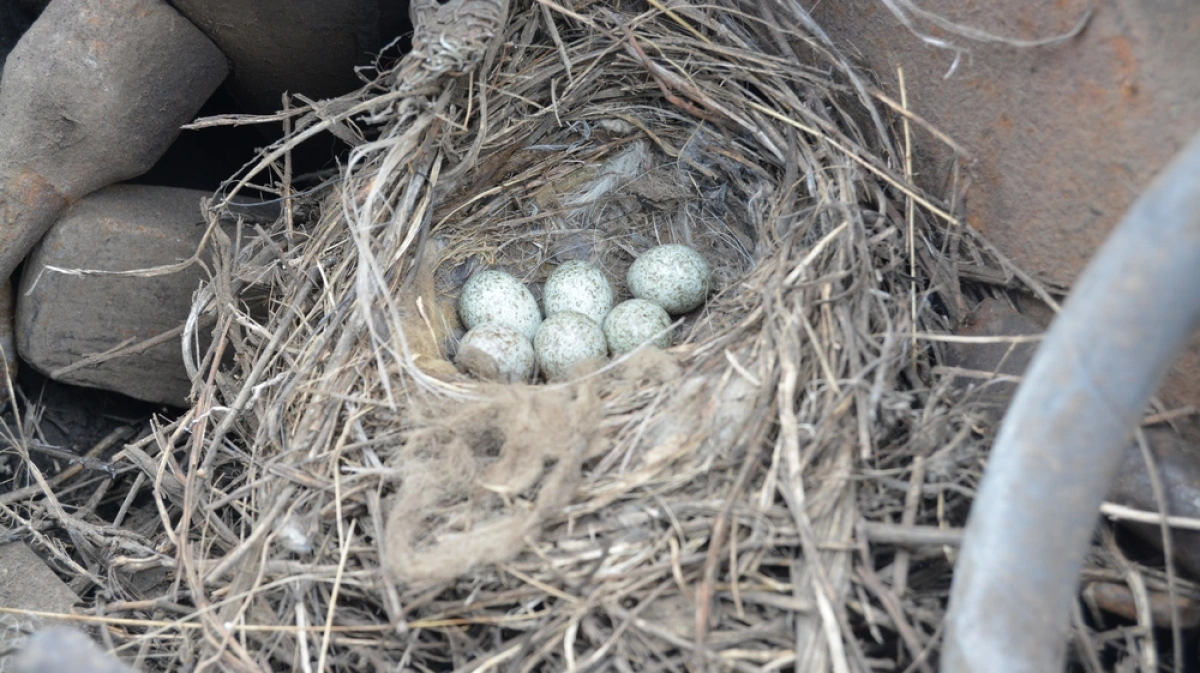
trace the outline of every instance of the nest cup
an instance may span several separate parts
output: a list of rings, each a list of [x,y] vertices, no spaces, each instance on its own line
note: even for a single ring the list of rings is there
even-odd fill
[[[860,487],[861,469],[902,468],[968,423],[931,393],[935,352],[908,336],[951,328],[962,303],[951,257],[970,256],[980,268],[996,262],[939,200],[905,181],[889,114],[798,5],[718,2],[699,7],[575,2],[575,8],[513,0],[506,15],[474,14],[484,29],[457,40],[439,3],[419,3],[414,50],[392,69],[379,68],[354,95],[294,110],[298,130],[228,187],[231,194],[318,130],[333,131],[354,147],[337,180],[307,197],[314,219],[286,218],[237,240],[215,233],[215,278],[197,294],[194,324],[211,313],[218,335],[208,355],[191,354],[198,402],[185,422],[202,474],[188,520],[198,536],[210,516],[237,531],[188,548],[203,571],[187,576],[193,592],[230,582],[262,603],[253,613],[259,623],[333,622],[355,645],[290,633],[247,632],[259,657],[290,663],[299,645],[339,656],[337,667],[401,663],[431,670],[472,669],[520,659],[521,670],[564,670],[619,659],[632,671],[648,662],[782,661],[799,671],[869,667],[846,608],[854,553],[844,547],[863,511],[886,510],[905,494]],[[455,369],[457,293],[470,275],[484,268],[507,270],[536,291],[558,264],[578,258],[601,266],[625,299],[624,273],[639,253],[661,243],[683,243],[702,253],[715,272],[707,304],[685,316],[670,350],[642,349],[560,385],[486,384]],[[953,462],[976,446],[960,440],[941,460]],[[221,637],[195,642],[208,657]],[[284,579],[302,565],[303,579]]]

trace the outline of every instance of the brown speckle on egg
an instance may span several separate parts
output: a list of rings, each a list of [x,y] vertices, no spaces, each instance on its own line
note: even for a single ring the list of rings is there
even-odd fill
[[[484,323],[467,332],[460,344],[456,362],[461,369],[481,379],[507,383],[526,381],[533,375],[535,357],[532,345],[524,335],[513,327],[499,323]]]
[[[589,361],[603,361],[607,356],[607,344],[602,329],[588,317],[576,312],[561,312],[548,317],[542,324],[534,340],[534,348],[538,363],[548,380],[555,381],[565,380],[574,368]]]
[[[575,311],[588,317],[598,324],[602,323],[607,314],[613,308],[614,297],[613,288],[599,267],[584,261],[572,260],[562,264],[553,272],[545,284],[543,291],[543,306],[547,316],[566,311]]]
[[[642,299],[632,299],[615,306],[602,325],[610,349],[614,355],[628,352],[648,343],[662,349],[670,347],[672,339],[670,317],[662,307],[650,301]]]
[[[495,322],[511,326],[532,340],[541,322],[541,313],[536,300],[530,290],[508,273],[494,270],[486,270],[475,274],[464,285],[459,302],[459,314],[467,330],[486,323]]]
[[[668,244],[651,248],[636,259],[627,272],[627,281],[630,291],[635,297],[656,303],[673,316],[688,312],[702,305],[709,291],[712,273],[710,265],[698,252],[684,245]]]

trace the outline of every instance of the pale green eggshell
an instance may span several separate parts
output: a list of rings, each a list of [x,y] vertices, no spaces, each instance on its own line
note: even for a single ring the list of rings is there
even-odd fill
[[[561,381],[566,379],[574,367],[589,361],[603,361],[607,355],[607,344],[602,328],[588,317],[576,312],[561,312],[548,317],[542,324],[534,340],[534,349],[538,363],[548,380]]]
[[[585,315],[598,324],[602,323],[614,304],[614,293],[611,285],[600,268],[588,262],[573,260],[562,264],[551,274],[543,289],[543,306],[547,317],[565,311],[572,311]]]
[[[477,273],[465,283],[459,301],[459,314],[465,327],[469,330],[486,323],[495,322],[513,327],[528,339],[532,339],[541,323],[542,317],[536,300],[528,288],[510,274],[494,270],[486,270]]]
[[[456,361],[461,369],[482,379],[508,383],[526,381],[534,374],[535,354],[530,340],[513,327],[499,323],[492,322],[482,324],[468,331],[461,340]]]
[[[627,272],[627,284],[634,297],[654,302],[663,308],[671,315],[686,313],[702,305],[709,291],[712,273],[710,265],[698,252],[686,246],[677,244],[668,244],[651,248],[637,258]]]
[[[614,355],[631,351],[647,343],[662,349],[668,348],[672,342],[671,325],[671,318],[663,308],[654,302],[642,299],[632,299],[619,304],[613,308],[604,321],[603,328],[610,349]]]

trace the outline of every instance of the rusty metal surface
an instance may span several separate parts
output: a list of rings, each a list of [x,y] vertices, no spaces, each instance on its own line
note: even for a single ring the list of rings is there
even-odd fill
[[[972,182],[966,201],[966,219],[1023,267],[1056,282],[1071,282],[1138,194],[1200,124],[1200,3],[1184,0],[1142,3],[1131,0],[1096,0],[1092,18],[1080,36],[1054,46],[1025,49],[952,38],[970,51],[950,78],[944,77],[954,61],[953,52],[928,47],[897,21],[880,0],[845,0],[838,2],[803,1],[838,44],[861,53],[862,62],[880,76],[882,90],[898,99],[896,64],[904,65],[910,107],[967,148]],[[917,5],[959,23],[1006,37],[1031,40],[1069,31],[1090,4],[1084,0],[1060,0],[1056,2],[924,0]],[[1163,387],[1163,396],[1171,404],[1200,403],[1200,341],[1194,340]],[[925,133],[918,134],[920,182],[936,191],[947,184],[952,153]],[[919,23],[932,34],[948,37],[946,33]]]

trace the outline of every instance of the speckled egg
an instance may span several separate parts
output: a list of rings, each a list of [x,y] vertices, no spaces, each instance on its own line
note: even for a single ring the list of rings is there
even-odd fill
[[[459,301],[459,313],[464,326],[469,330],[486,323],[499,323],[515,328],[528,339],[533,339],[541,322],[541,314],[536,300],[529,289],[508,273],[494,270],[486,270],[477,273],[465,283]]]
[[[684,245],[668,244],[650,249],[638,257],[628,270],[627,281],[630,291],[635,297],[656,303],[673,316],[693,310],[703,304],[710,287],[712,274],[710,265],[698,252]]]
[[[600,268],[587,262],[575,260],[563,263],[554,271],[546,282],[543,289],[543,305],[546,316],[568,311],[579,312],[600,325],[613,306],[614,293],[611,285]]]
[[[501,323],[491,322],[479,325],[466,333],[460,342],[456,362],[462,370],[482,379],[506,383],[526,381],[533,375],[535,356],[531,342],[519,330]]]
[[[672,338],[670,327],[672,322],[667,312],[659,305],[645,299],[632,299],[617,305],[608,315],[602,325],[609,348],[614,355],[627,352],[647,343],[662,349],[668,348],[671,344]]]
[[[566,379],[574,367],[589,361],[600,361],[607,357],[607,345],[602,328],[584,314],[568,311],[549,316],[542,324],[536,335],[533,343],[537,361],[549,381],[560,381]]]

